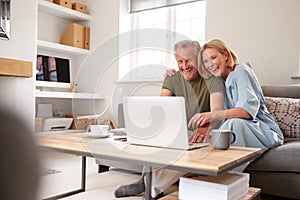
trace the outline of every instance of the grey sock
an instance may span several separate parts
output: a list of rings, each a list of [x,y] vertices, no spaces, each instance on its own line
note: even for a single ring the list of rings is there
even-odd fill
[[[145,192],[145,187],[144,178],[143,178],[139,180],[138,181],[128,185],[122,185],[118,188],[115,190],[114,194],[116,198],[132,196],[135,196],[143,192]]]

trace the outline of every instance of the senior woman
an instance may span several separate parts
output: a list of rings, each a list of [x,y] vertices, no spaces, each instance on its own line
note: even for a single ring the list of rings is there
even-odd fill
[[[205,79],[211,76],[222,77],[225,83],[225,109],[222,111],[199,113],[195,114],[191,120],[189,125],[194,127],[203,124],[216,120],[224,120],[219,129],[228,129],[236,134],[236,141],[232,144],[235,146],[240,146],[262,148],[263,151],[276,146],[283,144],[283,135],[279,127],[267,109],[261,87],[254,72],[251,68],[250,64],[242,63],[238,63],[238,57],[224,42],[218,39],[214,39],[205,43],[198,57],[199,68],[199,72]]]

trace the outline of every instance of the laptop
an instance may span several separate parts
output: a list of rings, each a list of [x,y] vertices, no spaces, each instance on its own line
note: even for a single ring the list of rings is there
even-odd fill
[[[208,146],[210,143],[197,143],[189,144],[188,137],[188,133],[186,115],[185,101],[184,97],[179,97],[171,96],[173,97],[149,96],[133,96],[129,97],[123,97],[123,104],[125,125],[127,137],[127,142],[130,144],[144,145],[158,147],[179,149],[188,150]]]

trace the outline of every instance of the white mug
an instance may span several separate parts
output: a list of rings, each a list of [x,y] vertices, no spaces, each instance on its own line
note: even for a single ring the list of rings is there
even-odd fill
[[[109,125],[90,125],[91,133],[96,134],[102,135],[106,135],[107,134],[109,129]]]
[[[230,147],[231,144],[235,142],[236,138],[236,135],[230,130],[219,130],[215,129],[211,131],[212,140],[212,144],[215,149],[219,149],[226,150]]]

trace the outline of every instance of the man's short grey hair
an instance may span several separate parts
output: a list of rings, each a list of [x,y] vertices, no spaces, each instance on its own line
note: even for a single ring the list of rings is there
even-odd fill
[[[175,53],[178,48],[187,48],[191,46],[195,47],[194,48],[194,52],[196,56],[197,56],[201,48],[199,42],[191,40],[185,40],[181,41],[175,44],[174,49],[174,51]]]

